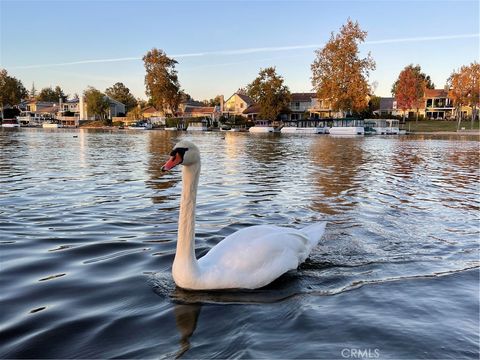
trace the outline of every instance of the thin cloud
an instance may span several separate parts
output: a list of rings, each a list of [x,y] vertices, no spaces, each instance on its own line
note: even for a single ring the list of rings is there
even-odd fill
[[[176,54],[170,56],[177,59],[181,58],[200,57],[212,56],[219,55],[223,56],[234,55],[242,55],[269,52],[277,52],[297,50],[319,48],[324,46],[324,44],[307,44],[305,45],[284,46],[274,47],[263,47],[225,50],[211,51],[194,53]],[[404,38],[377,40],[366,41],[364,45],[390,44],[412,42],[423,42],[443,40],[465,39],[472,38],[476,38],[480,37],[480,34],[466,34],[435,36],[429,36],[408,38]],[[9,68],[14,69],[27,69],[53,67],[77,65],[87,64],[115,62],[138,61],[142,59],[142,57],[125,57],[121,58],[97,59],[83,60],[49,64],[39,64],[15,66]]]

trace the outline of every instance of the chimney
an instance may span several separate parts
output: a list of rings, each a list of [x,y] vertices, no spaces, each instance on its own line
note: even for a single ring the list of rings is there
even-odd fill
[[[224,107],[224,95],[220,95],[220,111],[223,115]]]

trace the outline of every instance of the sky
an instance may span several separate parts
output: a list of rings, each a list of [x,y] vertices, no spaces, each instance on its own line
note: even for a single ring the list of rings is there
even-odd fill
[[[292,92],[312,92],[310,64],[315,60],[315,50],[320,49],[349,18],[359,22],[361,28],[368,32],[366,42],[360,45],[360,56],[366,56],[369,51],[376,63],[376,70],[371,72],[369,82],[378,96],[391,96],[390,89],[401,70],[410,63],[419,64],[424,72],[430,75],[437,88],[443,88],[452,71],[480,59],[479,0],[462,0],[450,1],[416,0],[326,1],[320,0],[298,1],[261,0],[253,1],[229,0],[221,1],[134,1],[130,0],[78,1],[44,1],[0,0],[0,67],[6,69],[10,75],[20,79],[27,89],[60,85],[68,94],[81,93],[90,85],[102,91],[118,82],[123,82],[136,97],[145,98],[143,55],[152,48],[159,48],[178,61],[177,68],[181,88],[197,100],[210,99],[221,93],[227,98],[240,88],[253,81],[261,68],[274,66]]]

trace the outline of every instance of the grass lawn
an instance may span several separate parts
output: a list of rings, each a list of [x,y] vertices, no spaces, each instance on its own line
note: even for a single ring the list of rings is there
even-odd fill
[[[411,121],[407,120],[404,128],[408,131],[425,132],[448,131],[457,131],[457,121],[431,120],[419,120],[417,123],[415,120]],[[469,120],[467,121],[462,121],[459,129],[465,128],[465,130],[471,130],[471,121]],[[479,130],[479,121],[475,121],[473,129]]]

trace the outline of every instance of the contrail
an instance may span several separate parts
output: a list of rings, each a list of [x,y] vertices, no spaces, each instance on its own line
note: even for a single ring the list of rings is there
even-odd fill
[[[169,56],[176,59],[180,58],[197,57],[202,57],[218,55],[239,55],[268,52],[277,52],[317,48],[323,47],[326,44],[308,44],[304,45],[285,46],[273,47],[263,47],[213,51],[193,53],[178,54],[170,55]],[[362,44],[364,45],[389,44],[411,42],[421,42],[445,40],[476,38],[480,37],[480,34],[466,34],[435,36],[429,36],[408,38],[404,38],[377,40],[366,41]],[[136,61],[141,60],[143,57],[130,57],[103,59],[94,59],[57,63],[28,65],[14,66],[9,68],[16,69],[26,69],[52,67],[86,64],[115,62]]]

